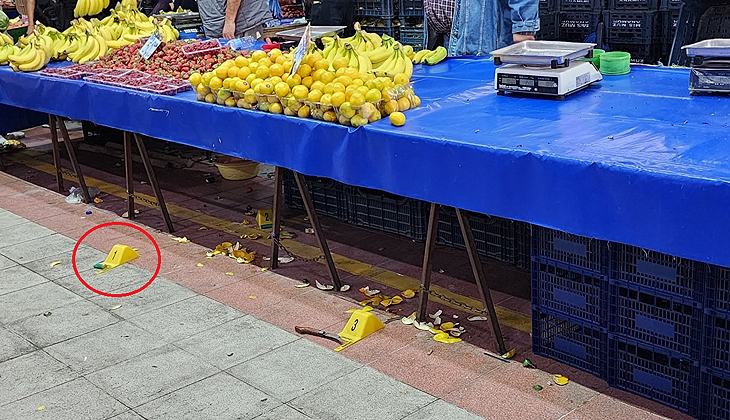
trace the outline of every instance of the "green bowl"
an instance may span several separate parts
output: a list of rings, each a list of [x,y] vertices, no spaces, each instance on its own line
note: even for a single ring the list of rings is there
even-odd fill
[[[593,57],[591,60],[596,67],[600,69],[600,56],[604,54],[606,50],[600,49],[593,49]]]
[[[624,75],[630,73],[630,61],[631,57],[630,53],[618,51],[614,51],[610,52],[605,52],[599,56],[600,64],[600,72],[605,75]]]

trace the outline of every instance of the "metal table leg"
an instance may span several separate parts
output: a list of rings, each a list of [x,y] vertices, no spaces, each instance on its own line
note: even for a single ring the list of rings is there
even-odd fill
[[[504,354],[507,351],[505,346],[499,323],[494,307],[487,278],[484,273],[483,267],[478,255],[472,231],[468,220],[462,209],[455,209],[466,246],[467,253],[471,264],[476,283],[483,305],[488,312],[491,323],[492,329],[500,354]]]
[[[73,148],[68,131],[62,118],[56,115],[56,119],[58,123],[70,161],[78,179],[86,203],[91,203],[91,198],[80,167]]]
[[[423,262],[421,283],[419,291],[419,306],[417,314],[419,322],[426,321],[428,299],[432,272],[433,255],[437,233],[439,214],[439,205],[433,202],[430,207],[430,211],[427,235],[426,243]]]
[[[342,288],[342,284],[340,280],[328,246],[325,238],[311,199],[304,176],[300,173],[294,171],[294,175],[301,195],[316,238],[318,242],[327,264],[331,278],[338,291]]]
[[[482,302],[489,315],[492,329],[500,354],[507,352],[504,341],[491,297],[489,285],[481,264],[470,225],[463,211],[455,208],[465,243],[467,252]],[[432,271],[433,255],[437,233],[440,204],[431,203],[429,222],[425,249],[423,263],[421,283],[419,291],[419,306],[417,314],[419,322],[426,321]]]
[[[273,210],[272,233],[271,254],[270,267],[272,270],[278,268],[279,244],[281,221],[281,213],[282,205],[281,201],[282,195],[283,169],[279,167],[276,167],[274,173],[274,181],[275,185],[274,187]]]
[[[128,206],[128,219],[133,220],[135,215],[134,190],[132,159],[132,135],[128,132],[123,132],[124,149],[125,171]]]
[[[158,206],[159,206],[166,224],[169,233],[175,232],[160,188],[155,175],[154,170],[149,157],[142,137],[138,134],[134,133],[135,140],[140,153],[141,158],[149,179],[151,185],[154,191],[157,201]],[[131,165],[131,159],[129,159],[129,165]]]
[[[56,171],[56,176],[58,191],[61,193],[65,193],[63,176],[61,163],[57,129],[56,120],[54,116],[49,114],[49,124],[51,132],[51,136],[53,155],[54,166]]]

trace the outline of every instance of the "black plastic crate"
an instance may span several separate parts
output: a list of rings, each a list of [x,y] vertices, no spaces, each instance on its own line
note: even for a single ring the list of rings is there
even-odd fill
[[[706,420],[725,420],[730,419],[730,373],[726,372],[720,372],[710,369],[703,369],[702,375],[701,408],[700,418]]]
[[[702,40],[714,38],[730,38],[730,0],[711,2],[692,2],[683,4],[677,26],[677,33],[670,51],[669,65],[690,66],[690,61],[681,46],[691,44]]]
[[[677,29],[678,22],[680,15],[680,10],[675,10],[671,11],[661,12],[661,19],[663,30],[663,40],[671,46]]]
[[[539,10],[541,14],[540,19],[541,17],[541,27],[542,25],[542,13],[545,12],[554,12],[558,11],[558,6],[557,8],[558,0],[539,0]]]
[[[705,315],[703,353],[703,365],[710,368],[726,372],[730,375],[730,313],[719,311],[706,310]]]
[[[558,40],[558,34],[557,27],[558,13],[541,9],[540,12],[540,29],[536,35],[536,39],[541,40]]]
[[[399,33],[399,40],[401,44],[405,45],[409,45],[413,47],[415,52],[426,48],[424,36],[424,27],[414,27],[410,25],[401,25]]]
[[[561,362],[578,368],[605,379],[607,374],[607,352],[608,340],[606,331],[594,325],[576,320],[566,316],[555,314],[545,310],[537,305],[533,305],[532,336],[533,350],[535,354],[551,358]]]
[[[704,285],[703,279],[708,266],[699,262],[623,244],[611,243],[611,278],[646,287],[703,303]]]
[[[683,0],[660,0],[659,3],[659,9],[663,11],[677,11],[677,12],[681,9],[684,2]]]
[[[507,263],[514,264],[516,260],[515,233],[515,222],[511,220],[474,213],[466,213],[475,240],[475,244],[478,253]],[[460,249],[465,249],[465,243],[455,211],[449,208],[442,207],[439,213],[439,221],[437,235],[437,243],[443,245],[450,246]]]
[[[609,256],[608,245],[606,241],[574,235],[560,231],[537,226],[532,226],[532,257],[566,263],[578,269],[591,271],[601,274],[608,274],[609,264]]]
[[[532,303],[553,312],[563,314],[583,322],[589,322],[596,326],[607,327],[608,318],[607,313],[609,304],[608,293],[608,280],[604,275],[599,275],[594,272],[577,269],[566,264],[549,261],[544,261],[536,258],[533,262],[533,267],[531,271],[531,283]]]
[[[531,246],[532,224],[521,222],[515,222],[515,239],[517,252],[515,265],[519,268],[526,270],[531,270],[532,258]]]
[[[635,11],[655,11],[659,10],[659,4],[661,0],[608,0],[608,9],[611,11],[628,11],[626,10]]]
[[[395,16],[394,0],[377,0],[373,1],[367,0],[354,0],[354,16],[365,16],[372,17],[391,18]]]
[[[603,8],[603,0],[556,0],[558,5],[558,10],[566,12],[579,11],[596,12],[600,12]]]
[[[595,33],[601,20],[601,12],[559,12],[557,22],[558,38],[563,41],[583,42],[590,34]]]
[[[349,221],[349,204],[347,186],[331,179],[314,177],[306,177],[306,182],[314,205],[315,211],[319,214],[325,215],[345,221]],[[287,207],[297,209],[304,209],[304,204],[294,177],[291,171],[283,170],[283,190],[284,202]]]
[[[700,368],[697,362],[663,349],[635,341],[625,337],[609,334],[609,346],[608,379],[609,385],[632,392],[647,398],[664,404],[694,416],[699,409]]]
[[[633,43],[629,44],[616,43],[610,42],[609,45],[610,50],[615,51],[620,51],[629,52],[631,55],[631,62],[635,64],[657,64],[661,57],[662,49],[662,44],[658,40],[647,44],[637,44]]]
[[[399,0],[399,15],[401,18],[408,17],[424,17],[423,0]]]
[[[730,268],[709,265],[706,282],[705,307],[712,309],[730,313]]]
[[[611,11],[604,14],[604,22],[606,33],[606,38],[610,44],[612,42],[625,44],[630,43],[645,44],[653,42],[662,38],[663,33],[658,11],[647,12],[629,11]]]
[[[427,226],[428,203],[418,200],[397,196],[381,191],[362,188],[353,188],[351,196],[351,221],[357,225],[405,236],[416,241],[425,241]]]
[[[611,280],[609,292],[611,297],[609,313],[609,332],[621,335],[680,354],[692,357],[699,361],[703,320],[703,307],[692,300],[673,295],[659,293],[653,289],[645,288],[634,284]]]

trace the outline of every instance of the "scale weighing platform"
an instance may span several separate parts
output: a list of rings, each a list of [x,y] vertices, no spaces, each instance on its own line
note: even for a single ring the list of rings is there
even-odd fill
[[[602,76],[590,61],[573,61],[585,57],[591,58],[594,44],[545,41],[524,41],[492,52],[495,65],[500,66],[495,71],[495,88],[499,94],[503,95],[507,92],[551,96],[561,100],[567,96],[588,87],[594,82],[602,80]]]
[[[730,94],[730,39],[712,39],[702,41],[682,47],[686,52],[688,57],[691,57],[689,88],[691,95],[708,94]]]

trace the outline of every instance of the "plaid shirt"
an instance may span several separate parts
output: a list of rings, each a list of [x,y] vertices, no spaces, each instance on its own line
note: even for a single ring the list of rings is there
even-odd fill
[[[449,34],[451,31],[453,21],[455,5],[455,0],[424,0],[424,9],[428,23],[438,34]]]

